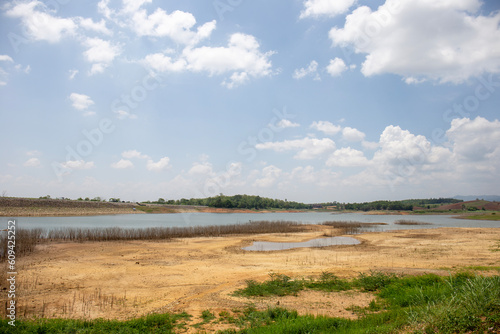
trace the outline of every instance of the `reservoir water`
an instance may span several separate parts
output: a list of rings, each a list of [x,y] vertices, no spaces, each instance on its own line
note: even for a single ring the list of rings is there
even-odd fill
[[[296,248],[301,248],[308,247],[306,248],[323,247],[329,246],[348,245],[355,245],[360,244],[360,241],[354,238],[348,237],[330,237],[326,238],[320,238],[307,241],[303,242],[278,242],[256,241],[250,246],[242,248],[243,250],[250,251],[275,251],[291,249]]]
[[[487,221],[460,219],[453,218],[449,215],[367,215],[360,213],[346,213],[334,214],[326,212],[314,212],[284,213],[187,213],[165,214],[137,214],[90,216],[62,217],[15,217],[17,227],[29,229],[34,228],[42,228],[48,230],[72,227],[73,228],[106,228],[110,227],[133,228],[162,227],[181,227],[236,224],[262,220],[269,221],[277,221],[281,220],[298,222],[306,224],[312,224],[330,221],[351,221],[371,223],[383,223],[388,224],[375,226],[369,230],[378,231],[404,229],[413,229],[447,227],[500,227],[500,221]],[[409,220],[427,223],[432,225],[398,225],[394,223],[399,220]],[[0,221],[7,221],[9,217],[1,217]]]

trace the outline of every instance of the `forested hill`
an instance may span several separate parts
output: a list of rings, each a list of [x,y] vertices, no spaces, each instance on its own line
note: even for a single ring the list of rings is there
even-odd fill
[[[219,208],[253,209],[311,209],[312,205],[292,201],[282,200],[250,195],[236,195],[232,196],[218,195],[220,196],[198,199],[187,199],[183,198],[179,200],[165,200],[161,198],[155,202],[144,202],[147,203],[161,204],[182,205],[192,205],[205,206]]]
[[[160,198],[156,201],[148,201],[143,203],[159,204],[182,205],[207,206],[217,208],[240,209],[253,209],[257,210],[268,209],[319,209],[334,208],[334,210],[348,210],[361,211],[384,210],[394,210],[399,211],[403,210],[410,211],[416,208],[423,208],[430,209],[445,204],[450,204],[462,202],[463,201],[452,198],[409,199],[405,200],[395,201],[382,200],[370,202],[356,203],[342,203],[336,202],[317,204],[306,204],[298,202],[263,197],[251,195],[240,195],[228,196],[221,194],[222,195],[211,197],[198,199],[192,198],[191,199],[167,200]]]
[[[462,202],[462,200],[451,198],[432,198],[430,199],[412,199],[397,201],[389,201],[385,200],[369,202],[359,203],[349,203],[344,205],[343,208],[346,210],[364,211],[381,210],[402,210],[411,211],[416,207],[425,208],[429,208],[445,204],[450,204]]]

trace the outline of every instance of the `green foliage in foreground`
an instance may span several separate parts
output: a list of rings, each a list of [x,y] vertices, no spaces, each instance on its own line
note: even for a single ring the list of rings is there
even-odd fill
[[[318,280],[294,280],[287,276],[279,274],[271,274],[269,281],[263,283],[251,282],[254,295],[262,295],[262,291],[267,289],[267,295],[297,294],[301,289],[313,289],[326,291],[347,290],[372,291],[377,298],[366,308],[355,309],[359,316],[357,320],[319,316],[301,316],[295,311],[277,307],[261,311],[252,306],[240,311],[233,310],[235,318],[226,311],[219,313],[219,319],[209,309],[202,312],[203,322],[193,326],[202,326],[212,321],[233,324],[239,328],[219,332],[220,334],[303,333],[420,333],[494,333],[500,331],[500,276],[485,277],[468,273],[461,273],[446,277],[429,274],[420,276],[408,276],[404,277],[376,272],[370,272],[351,280],[341,279],[330,273],[323,273]],[[85,321],[81,320],[45,319],[16,321],[16,328],[9,326],[6,320],[0,320],[0,333],[179,333],[184,332],[189,314],[159,314],[122,322],[103,320]]]
[[[369,274],[361,273],[358,278],[351,281],[339,278],[333,274],[328,272],[323,272],[318,280],[293,280],[288,276],[281,274],[273,273],[269,274],[270,280],[260,283],[253,280],[246,281],[247,287],[236,291],[234,295],[249,297],[281,296],[292,295],[297,295],[299,291],[306,289],[325,291],[325,292],[350,290],[356,288],[365,291],[375,291],[385,286],[398,279],[397,275],[391,274],[387,274],[379,272],[370,272]]]
[[[175,315],[167,314],[154,314],[139,318],[126,321],[108,320],[99,319],[90,321],[83,320],[61,319],[16,320],[15,327],[8,324],[8,320],[0,320],[0,333],[45,333],[49,334],[68,333],[82,334],[87,333],[112,333],[116,334],[121,333],[133,334],[152,333],[175,333],[175,328],[183,327],[184,323],[182,320],[187,320],[190,316],[185,313]]]
[[[243,289],[236,291],[234,295],[237,295],[249,297],[254,296],[259,296],[263,297],[275,295],[275,296],[296,295],[300,291],[304,289],[304,282],[297,280],[293,280],[288,276],[282,274],[270,273],[270,280],[262,283],[259,283],[253,280],[246,280],[247,287]]]
[[[302,288],[312,288],[333,291],[332,286],[346,288],[355,288],[365,291],[375,291],[377,298],[365,309],[356,310],[360,316],[359,320],[306,316],[298,316],[296,312],[292,312],[279,308],[275,308],[264,311],[258,311],[254,309],[247,310],[241,319],[246,325],[239,331],[226,331],[225,333],[363,333],[392,333],[403,331],[410,333],[471,333],[500,330],[500,276],[486,277],[469,274],[458,274],[448,277],[442,277],[431,274],[420,276],[399,277],[395,275],[376,272],[362,274],[357,278],[350,281],[339,279],[325,272],[319,280],[307,282],[302,279]],[[278,276],[274,276],[270,281],[275,281]],[[292,281],[288,277],[287,282]]]

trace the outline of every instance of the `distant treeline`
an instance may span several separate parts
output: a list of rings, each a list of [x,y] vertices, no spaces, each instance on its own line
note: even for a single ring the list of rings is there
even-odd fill
[[[257,210],[266,209],[304,209],[333,208],[337,210],[350,210],[361,211],[384,210],[410,211],[417,207],[429,208],[433,206],[463,202],[464,201],[452,198],[411,199],[396,201],[382,200],[370,202],[356,203],[346,203],[332,202],[317,204],[308,204],[297,202],[263,197],[251,195],[240,195],[228,196],[221,194],[218,196],[197,199],[193,198],[189,199],[184,198],[177,200],[167,200],[160,198],[156,201],[147,201],[142,203],[155,204],[184,205],[201,206],[205,206],[217,208],[240,209],[253,209]]]
[[[438,205],[456,203],[462,202],[463,201],[451,198],[432,198],[430,199],[413,199],[397,201],[379,201],[359,203],[352,203],[344,204],[343,207],[346,210],[366,211],[379,210],[389,210],[408,211],[412,211],[414,207],[426,207],[432,205]]]
[[[190,198],[192,199],[187,199],[183,198],[179,200],[165,200],[161,198],[154,202],[142,202],[145,203],[178,205],[208,206],[209,207],[235,209],[311,209],[312,205],[292,201],[282,200],[250,195],[242,195],[226,196],[221,194],[221,195],[213,197],[198,199]]]

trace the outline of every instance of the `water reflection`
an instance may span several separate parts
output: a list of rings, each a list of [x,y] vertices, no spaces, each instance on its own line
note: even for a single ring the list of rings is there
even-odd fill
[[[291,249],[295,248],[314,247],[322,247],[340,245],[355,245],[360,244],[360,241],[354,238],[350,237],[331,237],[327,238],[323,238],[313,239],[308,241],[302,242],[277,242],[255,241],[253,245],[242,248],[243,250],[252,251],[274,251]]]
[[[16,225],[22,228],[41,228],[49,230],[71,227],[78,228],[106,228],[110,227],[133,228],[162,227],[175,227],[221,225],[227,225],[259,220],[266,221],[293,221],[306,224],[317,224],[329,221],[349,221],[365,223],[373,223],[382,222],[388,224],[374,227],[373,231],[383,231],[401,229],[414,229],[446,227],[500,227],[500,221],[484,221],[461,219],[455,219],[448,215],[415,215],[403,217],[421,222],[434,224],[429,226],[423,225],[399,225],[394,223],[398,220],[402,220],[403,216],[393,215],[365,215],[361,213],[348,213],[332,214],[328,212],[304,212],[300,213],[229,213],[225,214],[211,213],[188,213],[166,214],[139,214],[72,217],[18,217]]]

